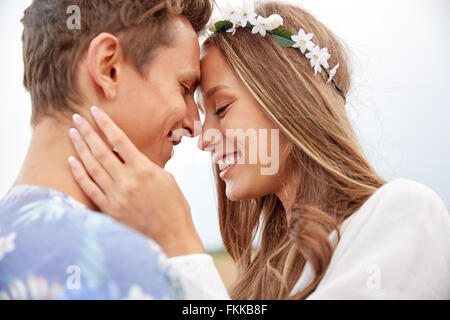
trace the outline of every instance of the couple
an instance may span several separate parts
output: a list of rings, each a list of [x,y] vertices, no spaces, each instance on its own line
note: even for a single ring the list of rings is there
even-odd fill
[[[34,1],[24,14],[24,84],[31,94],[33,135],[25,162],[16,182],[0,204],[0,299],[177,299],[450,299],[450,221],[447,209],[435,192],[417,182],[400,178],[388,183],[365,160],[345,112],[345,98],[351,83],[345,50],[334,34],[305,10],[276,1],[260,3],[255,10],[227,8],[224,20],[213,25],[213,32],[200,49],[197,37],[211,16],[212,6],[209,1],[97,1],[94,5],[88,0],[69,1],[81,7],[83,29],[76,31],[64,28],[65,1]],[[172,176],[162,169],[183,136],[196,137],[200,111],[204,116],[198,146],[213,155],[221,231],[225,247],[238,266],[238,277],[228,293],[210,256],[206,254],[192,222],[190,208]],[[246,143],[248,139],[227,133],[256,131],[256,141],[266,141],[265,152],[277,144],[278,171],[263,175],[269,165],[258,156],[250,162],[250,154],[262,155],[261,144]],[[261,227],[261,238],[255,251],[252,247],[256,230]],[[280,132],[276,141],[263,136],[261,132]],[[198,106],[193,97],[197,86],[199,90]]]

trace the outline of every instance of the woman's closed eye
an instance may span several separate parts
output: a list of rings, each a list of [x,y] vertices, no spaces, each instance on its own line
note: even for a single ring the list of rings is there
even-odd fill
[[[231,104],[231,103],[226,105],[222,107],[221,107],[214,112],[214,115],[220,117],[220,118],[224,116],[224,113],[228,108]]]

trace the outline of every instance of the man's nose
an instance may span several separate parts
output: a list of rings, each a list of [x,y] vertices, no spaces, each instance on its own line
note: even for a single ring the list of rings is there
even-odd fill
[[[189,137],[193,137],[198,136],[201,134],[201,123],[197,105],[196,104],[194,100],[192,98],[192,101],[188,102],[187,105],[187,112],[185,117],[182,122],[182,128],[187,132]]]

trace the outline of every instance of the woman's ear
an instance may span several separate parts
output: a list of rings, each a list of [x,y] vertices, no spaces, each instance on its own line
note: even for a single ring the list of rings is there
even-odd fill
[[[101,33],[93,39],[90,43],[87,54],[87,62],[89,74],[91,75],[93,81],[104,95],[104,99],[112,100],[116,98],[120,76],[120,67],[123,60],[123,55],[119,41],[116,37],[108,33]]]

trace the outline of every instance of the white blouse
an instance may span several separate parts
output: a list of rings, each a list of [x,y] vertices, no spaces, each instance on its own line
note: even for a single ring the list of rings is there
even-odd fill
[[[406,179],[397,179],[378,189],[366,202],[362,207],[343,223],[340,229],[341,239],[337,245],[329,266],[323,278],[313,293],[307,299],[450,299],[450,218],[446,206],[437,194],[425,185]],[[170,264],[178,271],[186,291],[186,299],[231,299],[214,264],[212,257],[206,254],[192,254],[168,259]],[[314,272],[308,262],[291,294],[299,292],[311,282]],[[336,231],[329,235],[332,243],[336,241]]]

